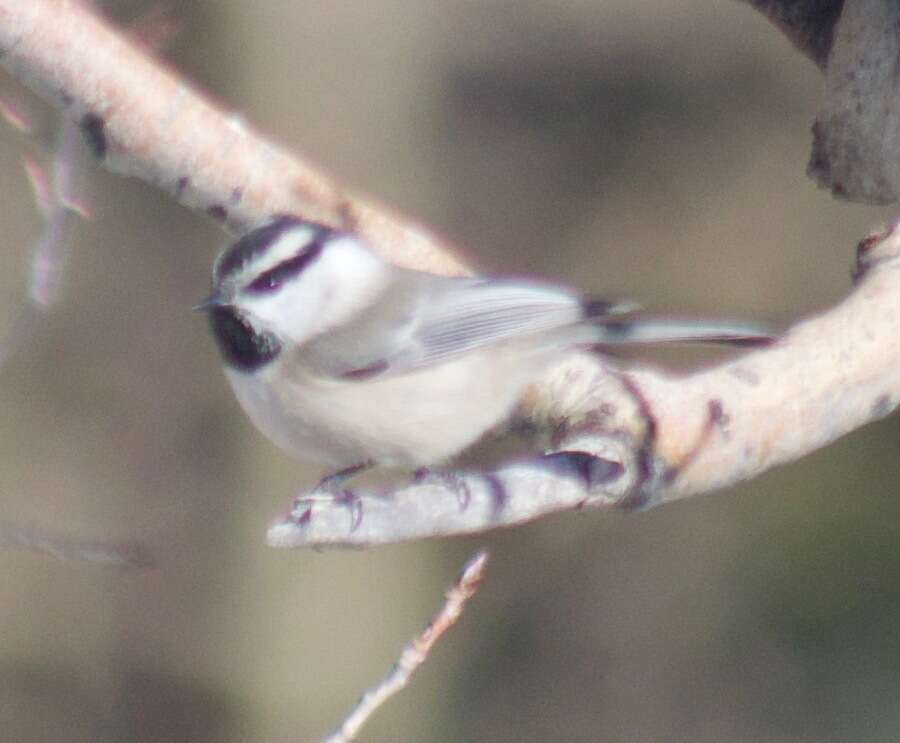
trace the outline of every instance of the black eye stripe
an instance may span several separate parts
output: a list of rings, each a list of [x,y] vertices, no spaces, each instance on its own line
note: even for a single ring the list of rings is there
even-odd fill
[[[220,280],[238,271],[245,263],[264,251],[285,231],[302,223],[294,217],[283,216],[245,234],[234,243],[220,259],[216,266],[216,278]]]
[[[292,215],[277,215],[269,222],[244,234],[224,252],[217,262],[215,268],[215,281],[219,282],[241,270],[247,263],[257,256],[262,254],[279,239],[284,232],[296,227],[306,226],[311,227],[314,231],[316,241],[321,240],[323,236],[330,233],[330,229],[324,226],[302,220]]]
[[[300,273],[321,254],[328,232],[317,236],[316,240],[308,245],[301,253],[294,257],[280,263],[262,274],[247,286],[247,290],[253,293],[264,293],[276,290],[286,281]]]

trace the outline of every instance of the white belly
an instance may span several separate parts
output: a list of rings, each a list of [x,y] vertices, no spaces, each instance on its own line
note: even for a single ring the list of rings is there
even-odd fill
[[[433,465],[447,460],[479,439],[485,432],[507,418],[529,382],[544,365],[511,350],[505,353],[494,347],[489,356],[480,352],[470,353],[442,365],[413,372],[361,381],[328,380],[292,371],[290,380],[286,379],[280,360],[253,376],[226,368],[226,373],[241,404],[254,423],[276,443],[296,458],[317,461],[337,469],[372,460],[380,464],[410,467]]]

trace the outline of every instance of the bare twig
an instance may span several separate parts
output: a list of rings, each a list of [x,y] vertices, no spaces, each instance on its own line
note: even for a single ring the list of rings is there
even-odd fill
[[[146,567],[153,564],[148,555],[137,545],[122,545],[103,541],[78,539],[70,536],[45,532],[37,529],[14,524],[0,522],[0,547],[15,547],[27,549],[51,555],[60,559],[98,563],[115,567]]]
[[[76,180],[79,171],[78,164],[82,146],[77,128],[70,121],[64,120],[61,125],[58,143],[53,153],[49,183],[41,190],[37,200],[44,218],[45,226],[36,243],[29,279],[28,298],[42,310],[54,306],[60,298],[64,265],[70,242],[70,218],[72,214],[85,218],[89,217],[90,213],[82,198],[76,195]]]
[[[90,216],[82,201],[75,196],[79,157],[82,146],[77,126],[72,121],[62,120],[56,145],[51,155],[50,170],[33,158],[26,158],[25,166],[43,223],[32,250],[26,295],[6,335],[0,342],[0,365],[6,362],[22,345],[32,332],[35,321],[58,302],[60,296],[65,263],[71,241],[71,225],[73,213],[84,218]]]
[[[458,580],[447,592],[444,606],[432,619],[419,636],[405,647],[399,659],[390,672],[380,683],[365,693],[357,705],[345,719],[339,728],[325,739],[322,743],[345,743],[355,738],[370,716],[391,697],[407,685],[412,675],[427,659],[433,647],[448,629],[459,619],[466,603],[477,591],[482,580],[488,557],[487,551],[479,551],[467,562]]]
[[[4,98],[0,98],[0,117],[3,121],[14,129],[22,133],[30,134],[33,130],[33,125],[30,118],[23,108],[12,101]]]

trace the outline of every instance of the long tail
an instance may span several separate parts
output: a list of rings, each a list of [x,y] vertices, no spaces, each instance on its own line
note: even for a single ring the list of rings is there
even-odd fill
[[[709,343],[739,346],[763,346],[773,342],[779,337],[761,325],[741,322],[693,319],[639,317],[629,318],[602,316],[593,318],[593,327],[599,336],[597,340],[599,344],[670,343]]]

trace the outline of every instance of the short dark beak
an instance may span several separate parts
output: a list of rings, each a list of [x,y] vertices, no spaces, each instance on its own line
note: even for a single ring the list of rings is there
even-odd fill
[[[223,296],[216,291],[215,291],[192,307],[192,311],[207,311],[227,304],[227,302]]]

